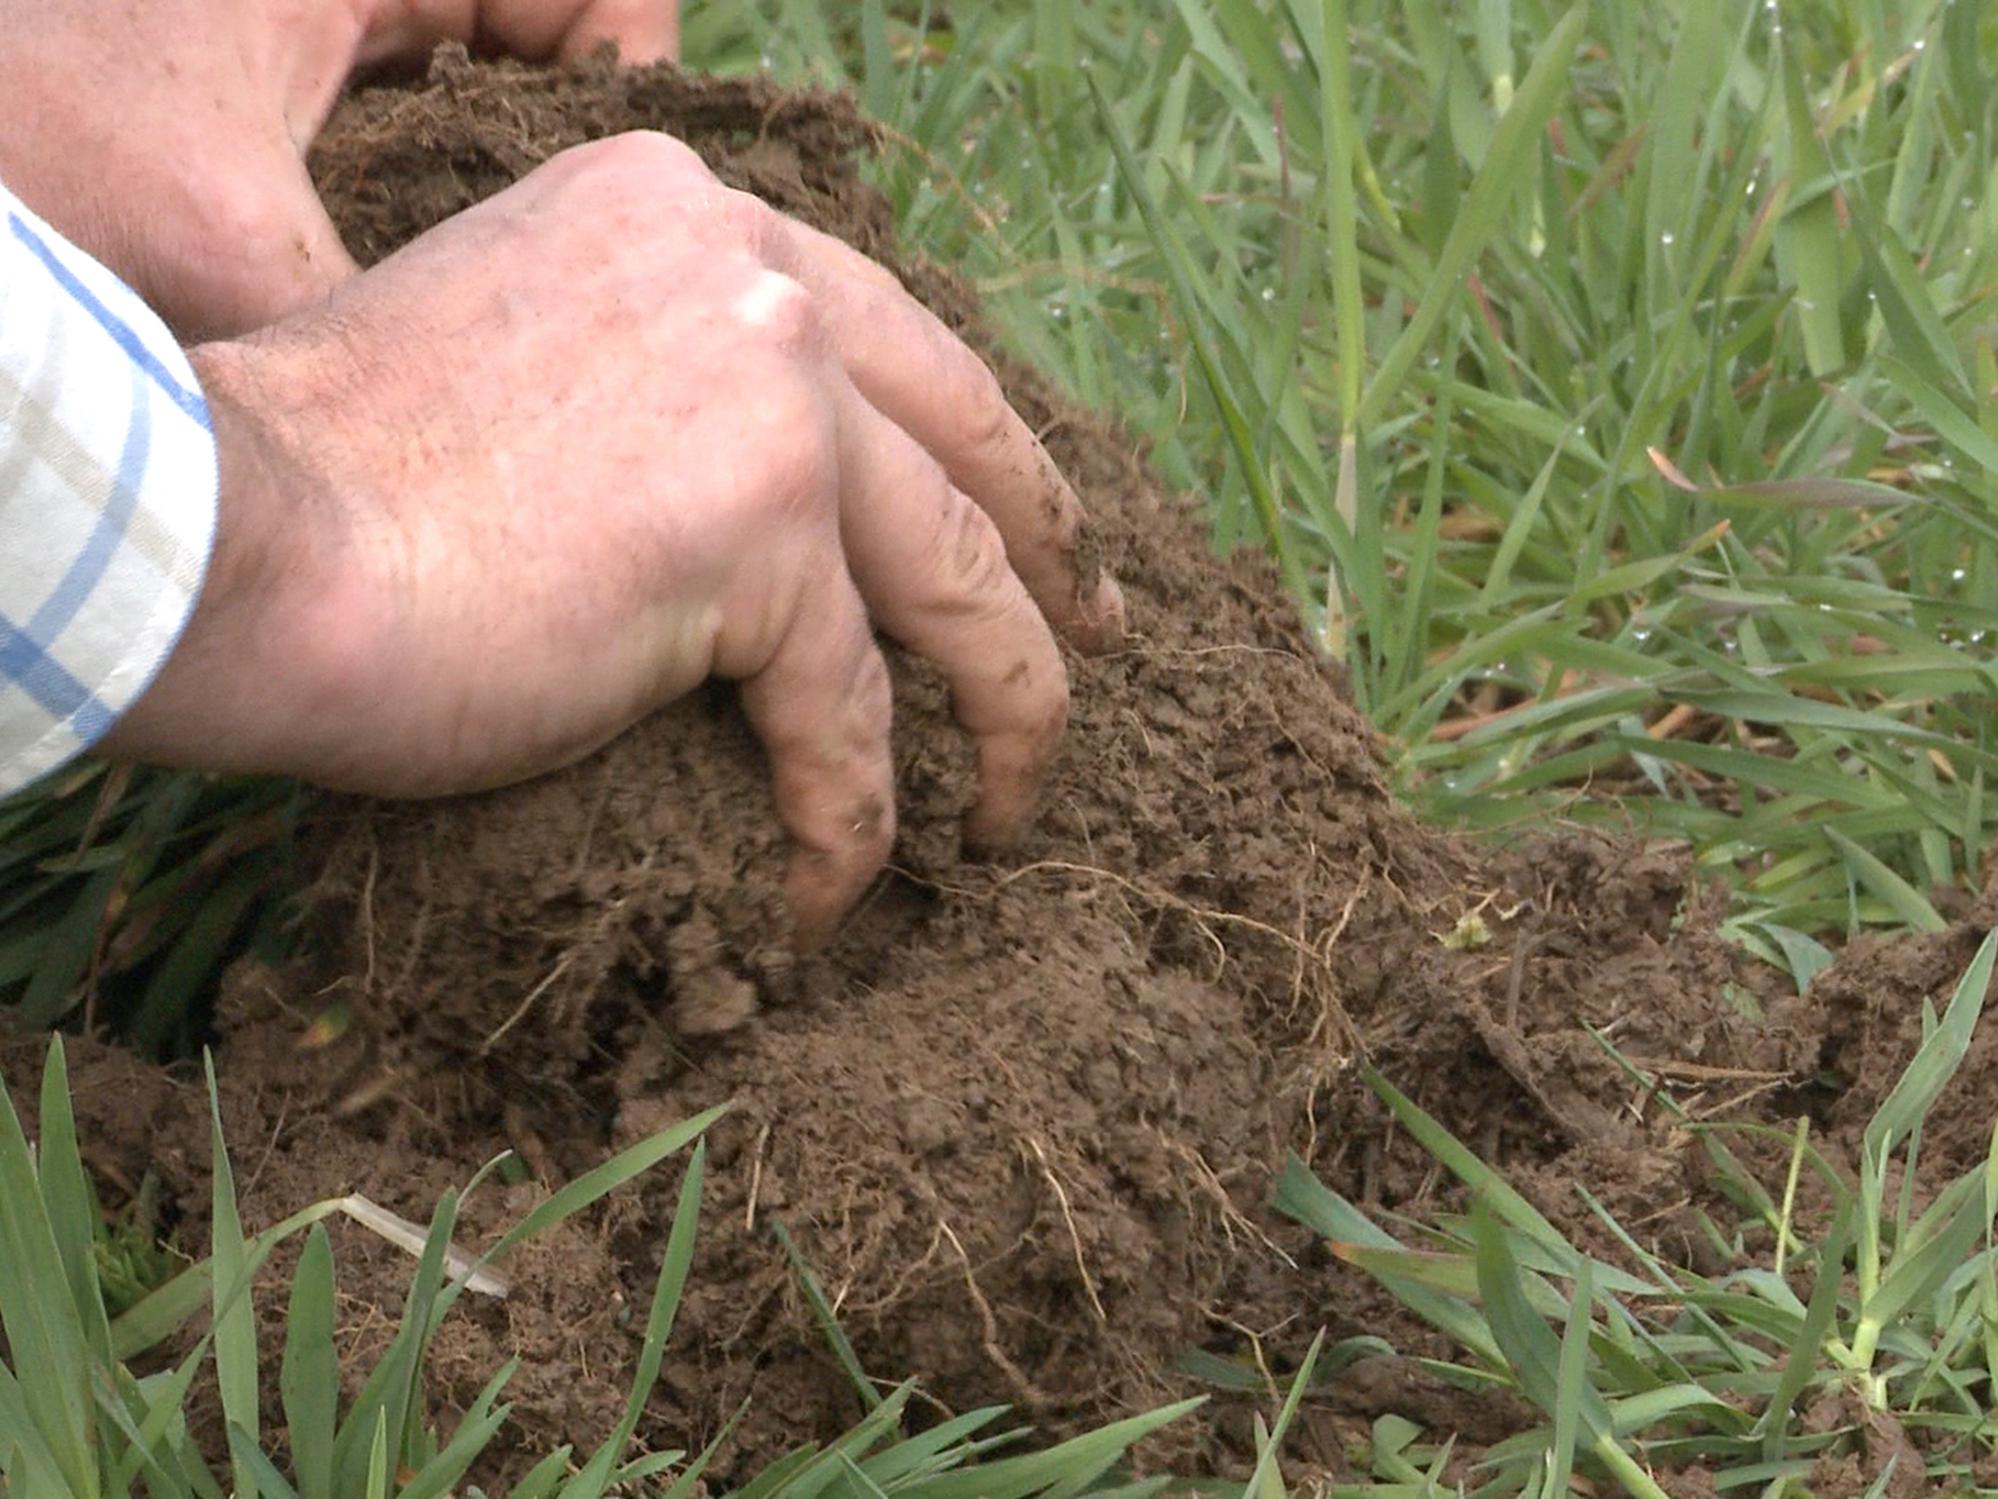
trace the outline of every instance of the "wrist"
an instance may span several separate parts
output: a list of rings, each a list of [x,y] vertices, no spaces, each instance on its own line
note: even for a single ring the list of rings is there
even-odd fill
[[[326,779],[322,748],[352,709],[364,621],[337,498],[311,467],[287,432],[286,399],[266,361],[248,344],[211,344],[189,351],[208,404],[217,449],[219,496],[215,546],[196,606],[180,642],[152,685],[102,742],[105,753],[193,769],[281,773]]]

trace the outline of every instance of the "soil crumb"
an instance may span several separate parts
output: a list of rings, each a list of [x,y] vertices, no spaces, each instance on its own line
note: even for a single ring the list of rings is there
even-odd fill
[[[1073,662],[1075,721],[1043,818],[1004,864],[964,860],[955,833],[971,770],[940,684],[918,664],[896,661],[901,835],[892,867],[830,953],[803,962],[785,950],[776,884],[783,858],[756,749],[726,692],[696,694],[570,771],[503,793],[415,806],[333,803],[307,839],[313,885],[301,956],[284,969],[239,968],[224,995],[223,1091],[250,1223],[353,1190],[420,1221],[441,1189],[510,1147],[536,1181],[474,1197],[467,1239],[498,1228],[542,1191],[661,1126],[719,1103],[698,1257],[649,1422],[657,1443],[699,1447],[753,1395],[724,1474],[847,1427],[862,1408],[821,1338],[774,1230],[789,1231],[871,1376],[920,1378],[930,1412],[1000,1401],[1054,1433],[1193,1391],[1174,1367],[1190,1347],[1283,1368],[1316,1330],[1386,1332],[1405,1353],[1435,1350],[1268,1204],[1288,1153],[1364,1205],[1418,1214],[1452,1199],[1361,1078],[1368,1060],[1582,1236],[1594,1233],[1571,1188],[1580,1180],[1666,1254],[1687,1253],[1703,1179],[1696,1148],[1597,1038],[1667,1085],[1691,1112],[1794,1104],[1828,1066],[1864,1085],[1919,1032],[1918,1000],[1954,980],[1972,928],[1930,943],[1886,1005],[1863,965],[1829,976],[1809,1003],[1749,995],[1741,962],[1715,933],[1720,907],[1677,852],[1574,836],[1491,852],[1415,824],[1386,794],[1371,733],[1312,655],[1276,580],[1259,558],[1213,559],[1196,510],[1154,486],[1133,440],[997,348],[963,282],[895,245],[891,213],[856,170],[871,132],[843,98],[653,69],[530,71],[441,52],[426,80],[353,94],[313,155],[314,174],[356,256],[369,263],[572,144],[629,128],[665,129],[693,144],[724,178],[879,258],[983,353],[1086,501],[1101,555],[1125,585],[1133,631],[1118,655]],[[615,1419],[678,1185],[669,1170],[510,1271],[515,1296],[453,1320],[439,1346],[444,1400],[461,1402],[510,1353],[527,1358],[515,1395],[526,1451],[597,1438]],[[1367,1362],[1326,1397],[1327,1471],[1343,1466],[1337,1434],[1395,1390],[1488,1442],[1519,1418]],[[341,1229],[342,1295],[391,1325],[409,1263]],[[1184,1425],[1148,1457],[1227,1463],[1232,1416]],[[151,1088],[143,1140],[200,1139],[199,1098]],[[198,1212],[202,1147],[159,1165]],[[1857,961],[1907,965],[1907,948]]]

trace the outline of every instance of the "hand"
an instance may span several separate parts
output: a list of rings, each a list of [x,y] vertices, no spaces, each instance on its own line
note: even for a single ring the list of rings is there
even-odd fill
[[[97,0],[0,0],[0,35],[7,37],[0,98],[0,176],[31,207],[125,278],[187,340],[236,334],[323,299],[355,270],[307,177],[303,155],[355,67],[422,53],[440,40],[480,41],[529,58],[580,55],[609,39],[633,63],[677,55],[677,0],[153,0],[131,4]]]
[[[712,674],[741,680],[743,705],[769,752],[777,808],[796,845],[788,890],[804,941],[821,940],[882,865],[894,835],[887,676],[871,621],[942,668],[979,757],[980,785],[965,831],[974,844],[1003,844],[1029,816],[1066,719],[1067,679],[1048,621],[1083,645],[1109,645],[1122,627],[1116,584],[1078,571],[1079,503],[981,363],[871,261],[718,183],[690,150],[662,136],[634,133],[569,152],[342,287],[328,304],[242,341],[195,350],[223,451],[222,544],[184,643],[107,745],[113,752],[213,768],[275,770],[370,793],[417,795],[491,786],[572,761]]]

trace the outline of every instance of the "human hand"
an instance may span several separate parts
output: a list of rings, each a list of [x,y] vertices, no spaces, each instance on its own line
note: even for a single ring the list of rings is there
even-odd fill
[[[712,674],[734,679],[770,758],[776,806],[796,845],[788,891],[803,940],[822,940],[883,863],[894,834],[888,678],[871,622],[942,668],[979,758],[979,793],[965,824],[972,844],[1002,845],[1028,818],[1066,719],[1067,677],[1048,622],[1084,646],[1110,645],[1122,626],[1115,582],[1079,569],[1080,504],[981,363],[877,265],[714,180],[689,148],[640,133],[577,148],[337,290],[329,306],[192,356],[212,401],[223,460],[222,541],[194,622],[157,682],[106,742],[112,752],[209,768],[284,771],[336,787],[411,796],[491,786],[572,761]]]
[[[583,55],[608,39],[632,63],[677,56],[678,0],[148,0],[144,5],[91,0],[0,0],[6,58],[0,69],[0,175],[29,206],[129,282],[187,340],[245,331],[324,298],[355,270],[308,179],[302,158],[355,68],[422,53],[441,40],[476,42],[529,58]]]

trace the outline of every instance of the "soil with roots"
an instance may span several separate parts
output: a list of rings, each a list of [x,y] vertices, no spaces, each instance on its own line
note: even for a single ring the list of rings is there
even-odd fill
[[[1259,558],[1214,559],[1195,503],[1159,491],[1135,442],[997,347],[963,281],[897,246],[891,212],[856,169],[873,136],[845,99],[657,69],[532,71],[440,53],[427,78],[352,95],[314,153],[314,173],[354,252],[367,263],[577,142],[630,128],[666,129],[693,144],[724,178],[878,257],[983,353],[1087,504],[1098,550],[1126,588],[1132,633],[1116,655],[1073,662],[1074,726],[1038,827],[1004,863],[967,861],[957,842],[971,759],[933,674],[895,658],[901,832],[892,867],[828,953],[801,960],[786,949],[777,883],[784,857],[757,748],[725,690],[696,694],[568,772],[500,793],[420,805],[327,803],[305,841],[311,891],[297,959],[234,972],[222,1000],[223,1105],[248,1223],[268,1224],[311,1199],[358,1191],[413,1220],[500,1150],[517,1151],[527,1177],[472,1196],[461,1241],[475,1247],[556,1185],[654,1130],[717,1104],[699,1254],[643,1437],[659,1446],[700,1446],[749,1401],[721,1476],[849,1426],[862,1407],[824,1339],[775,1230],[795,1241],[870,1375],[921,1380],[919,1415],[1000,1401],[1055,1434],[1200,1390],[1176,1365],[1197,1348],[1281,1379],[1315,1330],[1383,1335],[1398,1349],[1341,1368],[1305,1408],[1297,1455],[1336,1475],[1371,1417],[1392,1410],[1482,1445],[1520,1428],[1522,1409],[1438,1384],[1406,1355],[1444,1350],[1270,1204],[1289,1154],[1368,1208],[1419,1215],[1460,1200],[1368,1088],[1362,1063],[1378,1068],[1585,1240],[1599,1237],[1572,1188],[1582,1182],[1644,1242],[1677,1259],[1704,1253],[1697,1211],[1718,1209],[1701,1148],[1603,1040],[1698,1117],[1815,1115],[1836,1152],[1920,1038],[1920,1000],[1953,984],[1981,928],[1855,949],[1802,1000],[1784,997],[1716,936],[1720,897],[1695,882],[1682,851],[1572,835],[1492,851],[1418,824],[1388,796],[1371,733],[1314,656],[1276,579]],[[507,1263],[508,1299],[467,1298],[438,1341],[435,1391],[446,1412],[516,1354],[514,1455],[598,1438],[617,1417],[679,1180],[666,1168]],[[108,1050],[77,1051],[78,1104],[100,1180],[130,1188],[150,1169],[171,1189],[198,1244],[207,1147],[201,1091]],[[335,1225],[347,1340],[360,1357],[387,1339],[412,1262],[357,1227]],[[1925,1168],[1982,1157],[1998,1085],[1991,1035],[1923,1143]],[[1145,1463],[1239,1464],[1252,1405],[1222,1400],[1148,1445]],[[27,1080],[33,1042],[7,1048],[8,1078]]]

